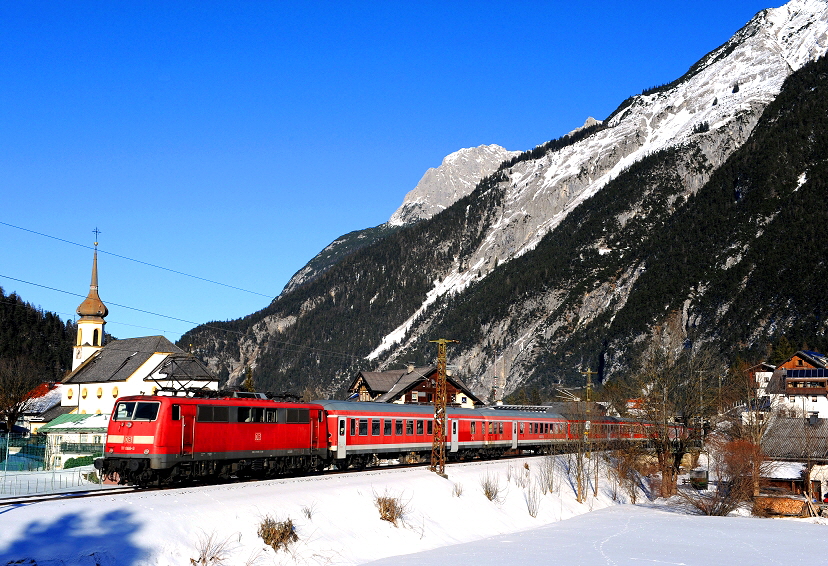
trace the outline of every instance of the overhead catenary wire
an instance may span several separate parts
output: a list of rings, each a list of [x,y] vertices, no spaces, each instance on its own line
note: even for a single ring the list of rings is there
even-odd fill
[[[209,329],[222,331],[240,336],[245,336],[244,332],[201,323],[150,311],[118,303],[107,301],[107,304],[143,313],[193,325]],[[271,340],[277,344],[281,344],[285,347],[290,347],[292,351],[296,352],[305,351],[314,352],[321,355],[334,356],[356,360],[360,359],[363,357],[351,354],[329,350],[278,340]],[[78,297],[85,298],[86,295],[57,288],[9,276],[4,274],[0,274],[0,278],[4,278],[26,284]]]
[[[240,291],[273,299],[272,295],[246,289],[236,286],[183,272],[170,268],[154,264],[119,254],[72,241],[1,221],[0,224],[6,226],[23,231],[65,243],[81,247],[85,249],[97,249],[98,253],[104,254],[173,273]]]

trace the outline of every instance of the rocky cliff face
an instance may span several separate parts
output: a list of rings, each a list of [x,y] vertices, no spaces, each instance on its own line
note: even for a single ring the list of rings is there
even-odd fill
[[[769,134],[785,118],[784,109],[775,108],[773,122],[765,115],[788,77],[807,62],[825,54],[828,43],[828,5],[818,0],[795,0],[780,8],[761,12],[728,42],[710,53],[674,82],[625,101],[609,118],[508,160],[470,190],[467,182],[444,183],[445,191],[429,188],[424,175],[422,195],[415,188],[392,219],[400,229],[346,257],[318,278],[283,295],[267,309],[229,325],[243,334],[239,339],[221,338],[208,329],[196,328],[181,340],[198,345],[214,367],[225,370],[252,364],[259,379],[286,387],[313,381],[335,391],[358,367],[392,367],[413,360],[431,361],[428,339],[443,336],[463,341],[451,353],[463,376],[485,396],[496,373],[505,373],[507,391],[529,382],[542,383],[575,379],[584,363],[600,369],[603,378],[622,373],[633,364],[637,349],[654,327],[674,329],[668,341],[678,343],[694,334],[711,339],[729,320],[723,314],[737,312],[764,325],[751,338],[734,326],[727,339],[748,345],[780,329],[779,314],[739,303],[757,270],[744,259],[770,243],[766,235],[783,208],[781,188],[771,189],[754,211],[740,203],[758,203],[758,187],[769,183],[763,162],[749,161],[797,125]],[[794,161],[814,171],[818,160],[786,157],[779,169]],[[745,234],[739,239],[721,227],[731,222]],[[805,90],[786,100],[809,100],[816,96]],[[784,148],[774,148],[765,161],[777,159]],[[821,139],[819,130],[803,139]],[[745,170],[732,171],[737,161]],[[729,279],[741,275],[739,286]]]
[[[439,167],[428,169],[415,188],[406,195],[400,208],[393,213],[388,223],[393,226],[399,226],[430,218],[473,191],[481,179],[496,171],[502,162],[521,153],[516,151],[509,151],[498,145],[492,144],[459,150],[447,156]]]

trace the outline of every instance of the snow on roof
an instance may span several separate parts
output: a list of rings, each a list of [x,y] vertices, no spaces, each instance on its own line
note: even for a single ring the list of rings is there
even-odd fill
[[[50,409],[60,403],[62,394],[61,389],[62,385],[58,384],[56,386],[42,395],[32,399],[27,403],[25,412],[28,414],[40,414]]]
[[[798,462],[770,461],[767,466],[768,470],[762,474],[762,477],[770,479],[800,479],[805,468],[805,464]]]

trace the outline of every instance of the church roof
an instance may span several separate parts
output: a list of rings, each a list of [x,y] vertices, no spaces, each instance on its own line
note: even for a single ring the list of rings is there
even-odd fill
[[[184,354],[184,352],[163,336],[149,336],[112,341],[94,354],[65,378],[62,383],[92,383],[125,381],[144,363],[155,353]]]
[[[97,247],[94,252],[93,261],[92,274],[89,293],[82,303],[77,307],[77,313],[82,317],[87,317],[102,318],[107,316],[108,312],[107,308],[98,295],[97,257]]]

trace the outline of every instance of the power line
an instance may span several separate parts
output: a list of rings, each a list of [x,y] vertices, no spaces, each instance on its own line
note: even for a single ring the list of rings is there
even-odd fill
[[[191,325],[235,334],[239,336],[245,336],[243,332],[195,322],[171,316],[121,304],[107,301],[108,304],[151,315],[186,323]],[[361,359],[361,357],[350,354],[328,350],[277,340],[271,340],[276,344],[280,344],[293,348],[293,351],[308,351],[331,356],[337,356],[352,359]],[[0,274],[0,278],[4,278],[23,283],[58,292],[78,297],[84,298],[87,296],[81,294],[64,290],[41,284],[28,281],[2,274]]]
[[[166,271],[229,288],[273,299],[272,294],[265,294],[209,279],[179,271],[122,255],[98,249],[99,253],[108,255]],[[79,243],[11,224],[0,220],[0,224],[13,228],[62,242],[81,247],[85,249],[93,249],[92,247]]]

